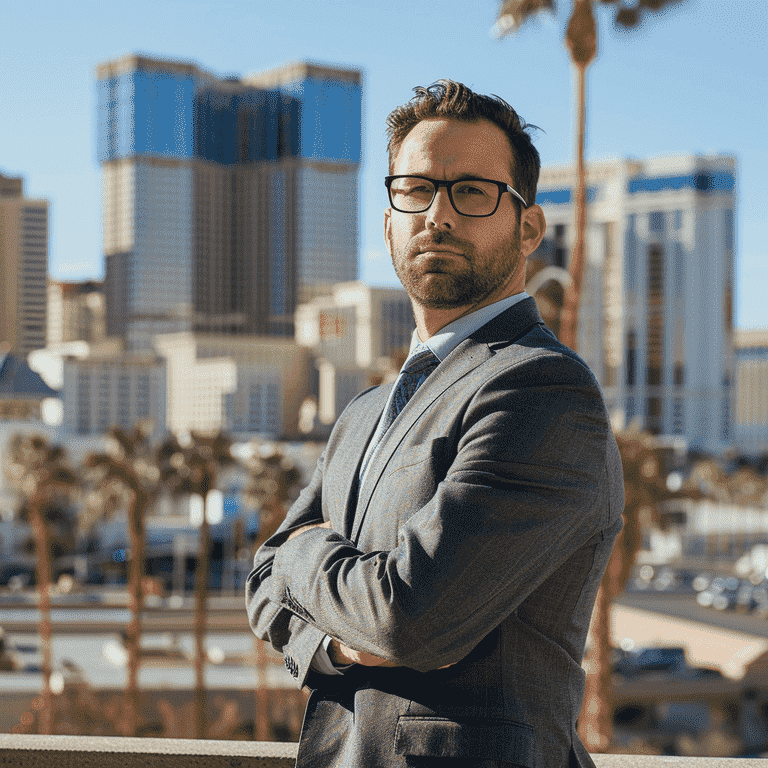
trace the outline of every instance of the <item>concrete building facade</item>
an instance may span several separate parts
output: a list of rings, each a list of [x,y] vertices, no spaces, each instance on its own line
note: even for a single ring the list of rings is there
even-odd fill
[[[329,424],[335,420],[349,401],[363,389],[395,375],[406,358],[415,325],[409,297],[403,289],[373,287],[357,281],[336,284],[329,295],[316,297],[311,301],[298,307],[296,314],[296,338],[298,343],[311,349],[318,367],[318,417],[322,423]]]
[[[768,458],[768,328],[754,328],[735,331],[735,392],[734,415],[734,437],[736,449],[745,455]]]
[[[730,156],[684,156],[598,162],[588,168],[589,224],[577,349],[598,377],[612,413],[627,423],[637,418],[650,431],[685,437],[690,447],[718,454],[733,444],[732,394],[734,377],[733,338],[733,289],[734,279],[736,160]],[[574,236],[572,194],[576,179],[572,168],[544,168],[541,175],[537,200],[543,207],[548,221],[547,237],[532,258],[534,269],[547,268],[551,278],[558,279],[558,270],[567,269]]]
[[[223,430],[237,439],[248,439],[256,434],[287,439],[299,437],[299,414],[303,401],[311,394],[312,366],[310,352],[291,340],[265,337],[234,337],[225,335],[184,333],[159,335],[153,339],[156,350],[165,360],[167,380],[167,428],[176,433]]]
[[[63,402],[62,431],[70,436],[91,436],[104,435],[115,426],[130,430],[142,421],[151,422],[154,434],[163,434],[166,426],[166,371],[164,361],[155,354],[138,352],[126,353],[110,344],[105,347],[91,349],[86,356],[67,355],[62,358]]]
[[[106,333],[104,287],[103,282],[94,281],[72,282],[48,280],[47,346],[82,340],[91,343],[97,343],[105,339]]]
[[[0,344],[5,344],[10,352],[24,356],[34,350],[46,347],[46,334],[49,205],[46,200],[25,198],[22,178],[0,175]]]

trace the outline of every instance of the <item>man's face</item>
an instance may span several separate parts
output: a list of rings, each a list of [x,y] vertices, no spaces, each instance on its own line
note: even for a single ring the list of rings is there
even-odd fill
[[[476,218],[461,215],[453,209],[445,187],[441,187],[428,211],[416,214],[404,213],[389,209],[385,212],[385,238],[396,272],[407,292],[415,302],[428,309],[449,309],[487,304],[524,289],[524,260],[520,249],[520,222],[510,194],[504,192],[497,210],[492,216]],[[465,176],[504,181],[513,186],[511,149],[507,138],[499,127],[485,120],[470,123],[449,119],[428,119],[417,124],[406,137],[395,160],[392,173],[421,175],[442,180],[452,180]]]

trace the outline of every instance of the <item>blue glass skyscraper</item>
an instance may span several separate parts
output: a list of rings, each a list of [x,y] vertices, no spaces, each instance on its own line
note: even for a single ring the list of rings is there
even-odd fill
[[[190,330],[238,335],[249,334],[292,336],[295,304],[325,291],[333,283],[358,277],[357,238],[358,174],[361,151],[361,72],[300,62],[242,78],[218,78],[188,63],[129,56],[98,66],[98,157],[103,169],[103,218],[108,334],[123,336],[129,349],[148,349],[153,334]]]

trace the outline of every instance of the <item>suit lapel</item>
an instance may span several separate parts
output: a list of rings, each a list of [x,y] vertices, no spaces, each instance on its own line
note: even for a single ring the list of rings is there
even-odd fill
[[[492,347],[501,344],[507,345],[516,341],[536,324],[543,322],[533,298],[528,298],[507,310],[473,333],[456,347],[426,380],[406,405],[382,438],[368,470],[365,481],[357,494],[349,496],[345,524],[345,535],[356,544],[366,516],[372,494],[398,447],[413,425],[426,409],[463,377],[493,356]],[[389,392],[387,387],[382,400],[376,407],[372,427],[366,419],[365,443],[354,464],[356,473],[359,469],[360,461],[383,408]],[[357,490],[357,474],[353,486]],[[351,523],[351,535],[347,532]]]
[[[365,480],[358,496],[357,507],[351,539],[355,543],[365,518],[372,493],[402,440],[417,420],[426,409],[468,373],[491,357],[492,353],[486,344],[479,344],[470,338],[462,342],[435,370],[426,380],[406,405],[382,438],[370,464]]]
[[[334,453],[335,461],[339,462],[338,470],[342,476],[338,486],[347,490],[343,502],[343,524],[340,533],[350,539],[357,504],[359,485],[358,480],[361,462],[380,417],[390,392],[392,384],[381,386],[357,403],[357,412],[351,415],[350,419],[355,439],[348,441],[339,441]]]

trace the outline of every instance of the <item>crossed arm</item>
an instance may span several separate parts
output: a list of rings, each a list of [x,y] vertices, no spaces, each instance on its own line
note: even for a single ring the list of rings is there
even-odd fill
[[[397,665],[381,657],[351,648],[335,638],[332,638],[327,649],[328,655],[334,665],[341,666],[353,664],[358,664],[366,666],[378,666],[393,667]],[[332,529],[330,521],[308,524],[292,531],[286,539],[286,543],[297,537],[303,533],[314,528]]]
[[[313,639],[304,646],[314,652],[326,633],[337,639],[329,648],[333,662],[402,665],[424,671],[456,663],[574,552],[609,522],[609,503],[619,503],[615,483],[605,483],[608,424],[594,380],[570,375],[565,387],[554,370],[535,391],[515,390],[510,381],[491,386],[464,416],[463,432],[455,460],[429,502],[411,516],[399,531],[398,545],[390,551],[363,552],[321,520],[322,466],[282,529],[258,556],[249,583],[253,629],[281,648],[302,632]]]

